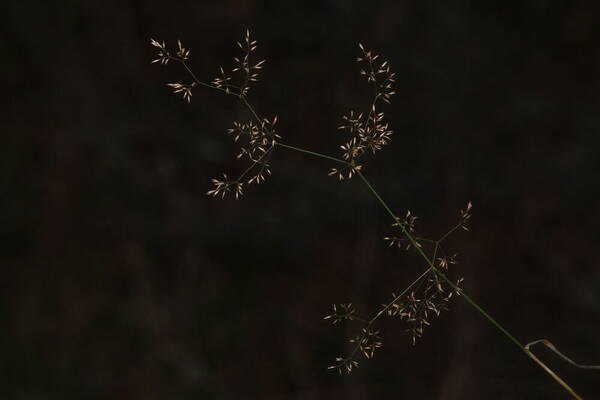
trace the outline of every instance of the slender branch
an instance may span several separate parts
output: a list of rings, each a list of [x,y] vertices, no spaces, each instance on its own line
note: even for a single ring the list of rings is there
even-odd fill
[[[432,270],[430,268],[426,270],[407,287],[389,303],[381,310],[369,321],[368,326],[369,327],[384,313],[394,304],[398,302],[411,288],[429,274]]]
[[[259,163],[263,164],[267,162],[268,162],[270,155],[275,147],[274,143],[270,148],[263,153],[258,159],[254,160],[252,164],[235,180],[238,182]],[[267,159],[264,162],[263,159]]]
[[[245,95],[241,94],[238,97],[245,105],[250,111],[251,112],[258,123],[259,125],[262,124],[263,121],[261,119],[247,100]]]
[[[365,177],[363,173],[359,171],[358,174],[365,184],[370,190],[380,203],[386,210],[391,217],[397,222],[398,218],[393,212],[387,204],[373,187],[370,183]],[[415,247],[420,248],[416,244],[412,236],[408,235],[407,237]],[[423,254],[427,261],[430,266],[432,266],[428,258]],[[404,225],[399,225],[402,227]]]
[[[398,302],[407,292],[424,278],[431,272],[431,267],[425,271],[418,277],[399,294],[370,320],[368,322],[365,329],[368,332],[370,328],[380,316],[387,312],[392,305]],[[350,354],[345,360],[352,360],[360,348],[361,341],[359,339],[358,343]]]
[[[188,66],[186,62],[182,59],[177,57],[169,56],[169,58],[178,62],[185,68],[192,78],[196,84],[209,88],[224,91],[222,92],[227,92],[226,90],[217,86],[207,83],[200,81]]]
[[[292,146],[280,142],[276,142],[276,145],[296,151],[326,159],[327,159],[340,163],[347,165],[349,164],[344,160],[326,155],[312,151]]]
[[[441,237],[437,240],[437,243],[441,243],[444,240],[460,227],[463,224],[459,223],[452,228]],[[435,260],[435,257],[434,258]]]

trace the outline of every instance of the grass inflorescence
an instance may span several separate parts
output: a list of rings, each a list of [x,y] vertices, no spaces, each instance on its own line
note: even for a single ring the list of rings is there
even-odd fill
[[[425,269],[417,278],[397,293],[391,293],[391,300],[385,303],[369,318],[359,316],[351,302],[333,305],[333,313],[323,318],[335,324],[346,321],[361,324],[350,341],[353,350],[347,356],[338,356],[328,368],[343,373],[349,373],[359,366],[359,356],[370,360],[383,345],[382,333],[375,327],[381,317],[394,317],[404,322],[413,346],[434,318],[447,309],[452,298],[461,297],[491,324],[553,378],[574,398],[582,399],[567,383],[531,352],[530,347],[539,342],[576,368],[600,369],[600,366],[577,364],[559,351],[552,343],[545,339],[537,340],[524,345],[463,290],[463,278],[451,279],[448,275],[458,262],[456,254],[445,249],[443,241],[459,230],[467,231],[472,209],[470,201],[460,213],[457,223],[438,239],[428,239],[416,234],[416,216],[408,210],[401,218],[386,203],[364,174],[365,155],[376,153],[390,143],[393,132],[381,109],[382,103],[390,104],[393,96],[395,75],[389,62],[359,44],[360,53],[356,60],[359,65],[359,73],[373,89],[369,110],[351,110],[342,116],[342,124],[337,128],[350,136],[340,146],[342,153],[339,158],[284,143],[276,128],[278,116],[260,117],[248,100],[248,92],[258,81],[266,60],[255,60],[254,54],[258,45],[247,30],[238,44],[241,54],[233,58],[234,67],[228,70],[219,66],[215,77],[208,81],[199,80],[188,65],[190,53],[181,42],[172,50],[163,42],[151,39],[150,43],[157,51],[157,57],[151,62],[166,65],[172,61],[180,64],[189,74],[191,81],[166,84],[189,104],[194,90],[200,87],[212,89],[236,97],[248,111],[248,121],[234,121],[227,132],[240,147],[237,158],[247,160],[248,166],[239,176],[231,178],[225,173],[211,181],[213,186],[206,194],[222,198],[232,194],[237,199],[243,197],[246,186],[262,183],[271,173],[270,159],[277,147],[325,159],[336,163],[327,173],[341,180],[358,177],[391,217],[392,233],[382,239],[388,244],[404,251],[415,251],[425,263]]]

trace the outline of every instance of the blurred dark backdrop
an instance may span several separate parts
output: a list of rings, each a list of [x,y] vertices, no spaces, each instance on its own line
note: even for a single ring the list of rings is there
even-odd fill
[[[387,319],[380,325],[385,347],[353,375],[340,377],[325,368],[349,348],[344,343],[359,325],[332,326],[321,319],[335,303],[354,301],[359,313],[368,314],[417,276],[424,267],[417,257],[388,248],[381,238],[391,231],[389,217],[358,180],[340,183],[326,175],[331,163],[280,149],[272,156],[273,176],[264,185],[250,188],[244,200],[215,200],[206,196],[210,179],[223,171],[240,172],[245,166],[233,159],[237,149],[224,133],[232,121],[250,118],[235,99],[209,90],[196,90],[190,106],[163,84],[186,79],[178,65],[150,65],[155,53],[148,43],[151,37],[173,44],[180,38],[192,51],[191,65],[201,78],[211,80],[218,65],[231,66],[237,42],[248,27],[259,42],[258,56],[268,59],[260,82],[250,99],[264,116],[278,115],[285,142],[336,156],[345,137],[335,129],[343,112],[367,106],[370,88],[360,79],[355,61],[359,41],[388,58],[397,74],[397,96],[386,110],[395,132],[391,145],[366,163],[365,172],[398,214],[408,209],[419,216],[418,233],[435,238],[446,230],[469,199],[474,205],[471,232],[455,235],[448,246],[460,255],[454,273],[465,277],[465,289],[523,342],[547,337],[579,362],[600,362],[599,182],[600,160],[600,3],[576,1],[301,1],[83,1],[42,2],[24,0],[5,3],[1,33],[0,72],[3,82],[0,163],[1,296],[0,301],[0,398],[5,399],[484,399],[567,399],[566,393],[462,300],[454,301],[414,348],[402,322]],[[600,398],[599,373],[571,369],[542,348],[537,353],[587,398]]]

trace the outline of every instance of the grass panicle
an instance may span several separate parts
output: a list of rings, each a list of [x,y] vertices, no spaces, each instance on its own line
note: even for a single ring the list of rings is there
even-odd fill
[[[457,223],[438,239],[427,239],[416,234],[416,216],[409,210],[401,217],[396,215],[364,175],[364,156],[368,153],[373,155],[390,143],[393,132],[381,109],[382,103],[390,104],[393,96],[395,75],[388,61],[382,61],[378,55],[359,44],[360,55],[356,59],[359,65],[359,73],[372,88],[373,93],[369,109],[361,111],[351,110],[342,116],[342,124],[337,128],[349,136],[340,147],[342,153],[340,158],[286,144],[276,129],[277,117],[260,117],[247,99],[248,92],[258,81],[266,60],[256,61],[254,56],[258,43],[251,36],[248,29],[238,44],[241,54],[233,58],[234,67],[228,71],[219,65],[216,77],[209,81],[200,81],[189,67],[190,53],[179,40],[171,52],[164,41],[150,40],[157,53],[152,63],[166,65],[171,61],[179,63],[189,74],[192,82],[167,84],[171,89],[189,103],[196,88],[201,87],[212,89],[236,97],[248,111],[248,121],[234,122],[227,132],[240,147],[237,158],[247,160],[248,166],[237,178],[231,178],[225,173],[211,181],[213,186],[206,194],[222,198],[232,195],[239,199],[248,185],[262,183],[271,173],[270,159],[277,147],[332,161],[336,163],[327,173],[341,180],[358,176],[392,219],[391,227],[394,232],[382,239],[389,245],[408,251],[415,251],[425,263],[425,269],[416,279],[396,294],[368,319],[360,317],[351,302],[333,305],[333,313],[323,318],[335,324],[355,323],[362,324],[350,340],[353,350],[346,356],[338,356],[328,368],[343,373],[350,373],[359,366],[359,356],[370,360],[383,345],[382,334],[375,327],[381,316],[396,318],[404,322],[412,344],[416,343],[432,320],[448,307],[452,298],[461,297],[498,331],[513,343],[576,399],[582,399],[566,382],[531,352],[530,347],[540,342],[565,361],[577,368],[600,369],[600,366],[577,364],[559,351],[552,343],[545,339],[537,340],[524,345],[463,290],[463,278],[451,279],[448,275],[457,263],[457,255],[444,249],[444,241],[458,230],[467,231],[472,209],[471,201],[460,211]]]

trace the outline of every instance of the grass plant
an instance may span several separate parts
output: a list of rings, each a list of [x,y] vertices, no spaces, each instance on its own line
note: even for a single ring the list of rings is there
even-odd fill
[[[279,149],[298,152],[333,162],[328,174],[340,180],[358,178],[390,217],[392,233],[384,238],[388,245],[407,251],[415,251],[424,262],[424,271],[398,294],[392,293],[390,301],[384,304],[369,317],[359,316],[351,303],[334,304],[332,313],[323,318],[333,322],[354,321],[363,325],[350,340],[354,348],[347,356],[338,356],[329,368],[340,373],[350,373],[359,366],[360,355],[369,360],[383,344],[377,323],[384,316],[399,318],[406,324],[414,345],[434,317],[446,309],[453,298],[461,298],[537,365],[545,371],[574,398],[581,399],[580,395],[531,351],[532,346],[541,343],[575,368],[600,369],[600,366],[577,364],[558,350],[550,341],[543,339],[524,344],[464,291],[462,278],[449,278],[457,262],[457,255],[444,248],[444,240],[459,231],[467,231],[472,209],[470,201],[458,214],[457,223],[438,239],[423,238],[415,233],[417,217],[409,211],[401,214],[394,212],[366,177],[363,170],[367,156],[375,154],[390,143],[393,133],[381,108],[385,104],[390,104],[394,93],[394,74],[389,63],[359,43],[360,54],[357,58],[360,73],[372,88],[370,107],[366,110],[351,110],[342,117],[342,124],[337,128],[349,136],[340,146],[341,156],[335,157],[285,143],[277,130],[278,116],[267,117],[258,115],[248,99],[248,93],[258,81],[266,60],[255,61],[254,54],[258,45],[247,30],[238,45],[242,54],[234,58],[234,67],[228,70],[218,66],[216,77],[209,81],[199,81],[188,64],[190,53],[181,42],[171,51],[164,42],[151,39],[150,43],[157,51],[157,58],[152,61],[166,66],[170,61],[180,64],[189,74],[190,82],[167,83],[173,92],[181,95],[187,103],[191,101],[194,90],[201,87],[218,91],[237,98],[248,111],[249,121],[234,122],[227,132],[240,147],[237,158],[246,160],[248,166],[238,177],[230,178],[226,172],[212,180],[212,188],[207,191],[208,195],[222,198],[231,195],[241,199],[247,186],[264,182],[271,173],[271,159],[274,152]]]

